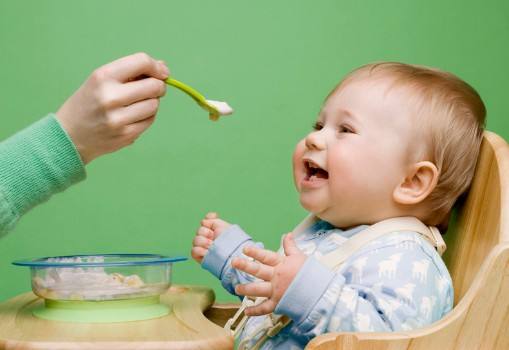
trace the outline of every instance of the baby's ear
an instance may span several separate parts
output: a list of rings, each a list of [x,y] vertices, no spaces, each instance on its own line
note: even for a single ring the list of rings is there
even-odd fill
[[[418,204],[426,199],[429,194],[433,191],[437,184],[439,173],[437,167],[431,162],[427,161],[423,161],[414,164],[409,170],[406,176],[400,184],[395,189],[393,193],[393,199],[396,203],[406,205]]]

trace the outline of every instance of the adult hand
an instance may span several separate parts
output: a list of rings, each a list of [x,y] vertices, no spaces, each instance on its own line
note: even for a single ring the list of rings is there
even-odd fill
[[[245,314],[249,316],[255,316],[268,314],[274,311],[277,305],[302,266],[305,262],[307,257],[297,246],[294,241],[291,232],[283,238],[284,256],[272,251],[259,248],[255,246],[248,246],[243,249],[244,254],[256,260],[252,261],[242,258],[234,258],[232,261],[232,267],[252,275],[262,280],[262,281],[236,285],[235,292],[239,295],[243,295],[253,297],[265,297],[268,299],[261,303],[245,309]]]
[[[61,107],[56,114],[57,119],[69,135],[76,147],[84,163],[88,163],[98,156],[115,151],[133,143],[139,135],[153,123],[159,106],[159,98],[166,93],[166,85],[163,80],[169,76],[169,71],[164,62],[156,60],[144,53],[138,53],[124,57],[96,69],[84,83]]]

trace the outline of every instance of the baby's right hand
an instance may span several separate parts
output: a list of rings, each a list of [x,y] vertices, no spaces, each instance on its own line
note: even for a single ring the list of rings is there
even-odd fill
[[[210,246],[213,242],[225,229],[232,224],[218,218],[217,213],[211,212],[206,214],[205,218],[201,221],[201,225],[197,231],[195,237],[193,241],[193,245],[191,253],[192,258],[200,264],[207,253]]]

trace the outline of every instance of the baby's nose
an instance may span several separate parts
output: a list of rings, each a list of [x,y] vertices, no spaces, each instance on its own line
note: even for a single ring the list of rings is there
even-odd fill
[[[325,143],[325,139],[322,131],[320,130],[321,131],[316,131],[312,132],[306,137],[305,142],[306,146],[308,149],[321,150],[325,149],[326,144]]]

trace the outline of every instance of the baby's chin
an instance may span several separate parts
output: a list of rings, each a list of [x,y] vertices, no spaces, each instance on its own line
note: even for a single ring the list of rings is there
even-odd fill
[[[352,226],[352,221],[345,217],[342,217],[333,209],[315,202],[303,200],[301,196],[300,200],[301,206],[319,219],[325,221],[329,223],[335,227],[343,228]]]
[[[300,202],[301,206],[309,212],[313,214],[318,217],[320,217],[321,213],[324,211],[323,204],[320,203],[315,200],[310,199],[309,197],[303,196],[301,194],[300,198]]]

